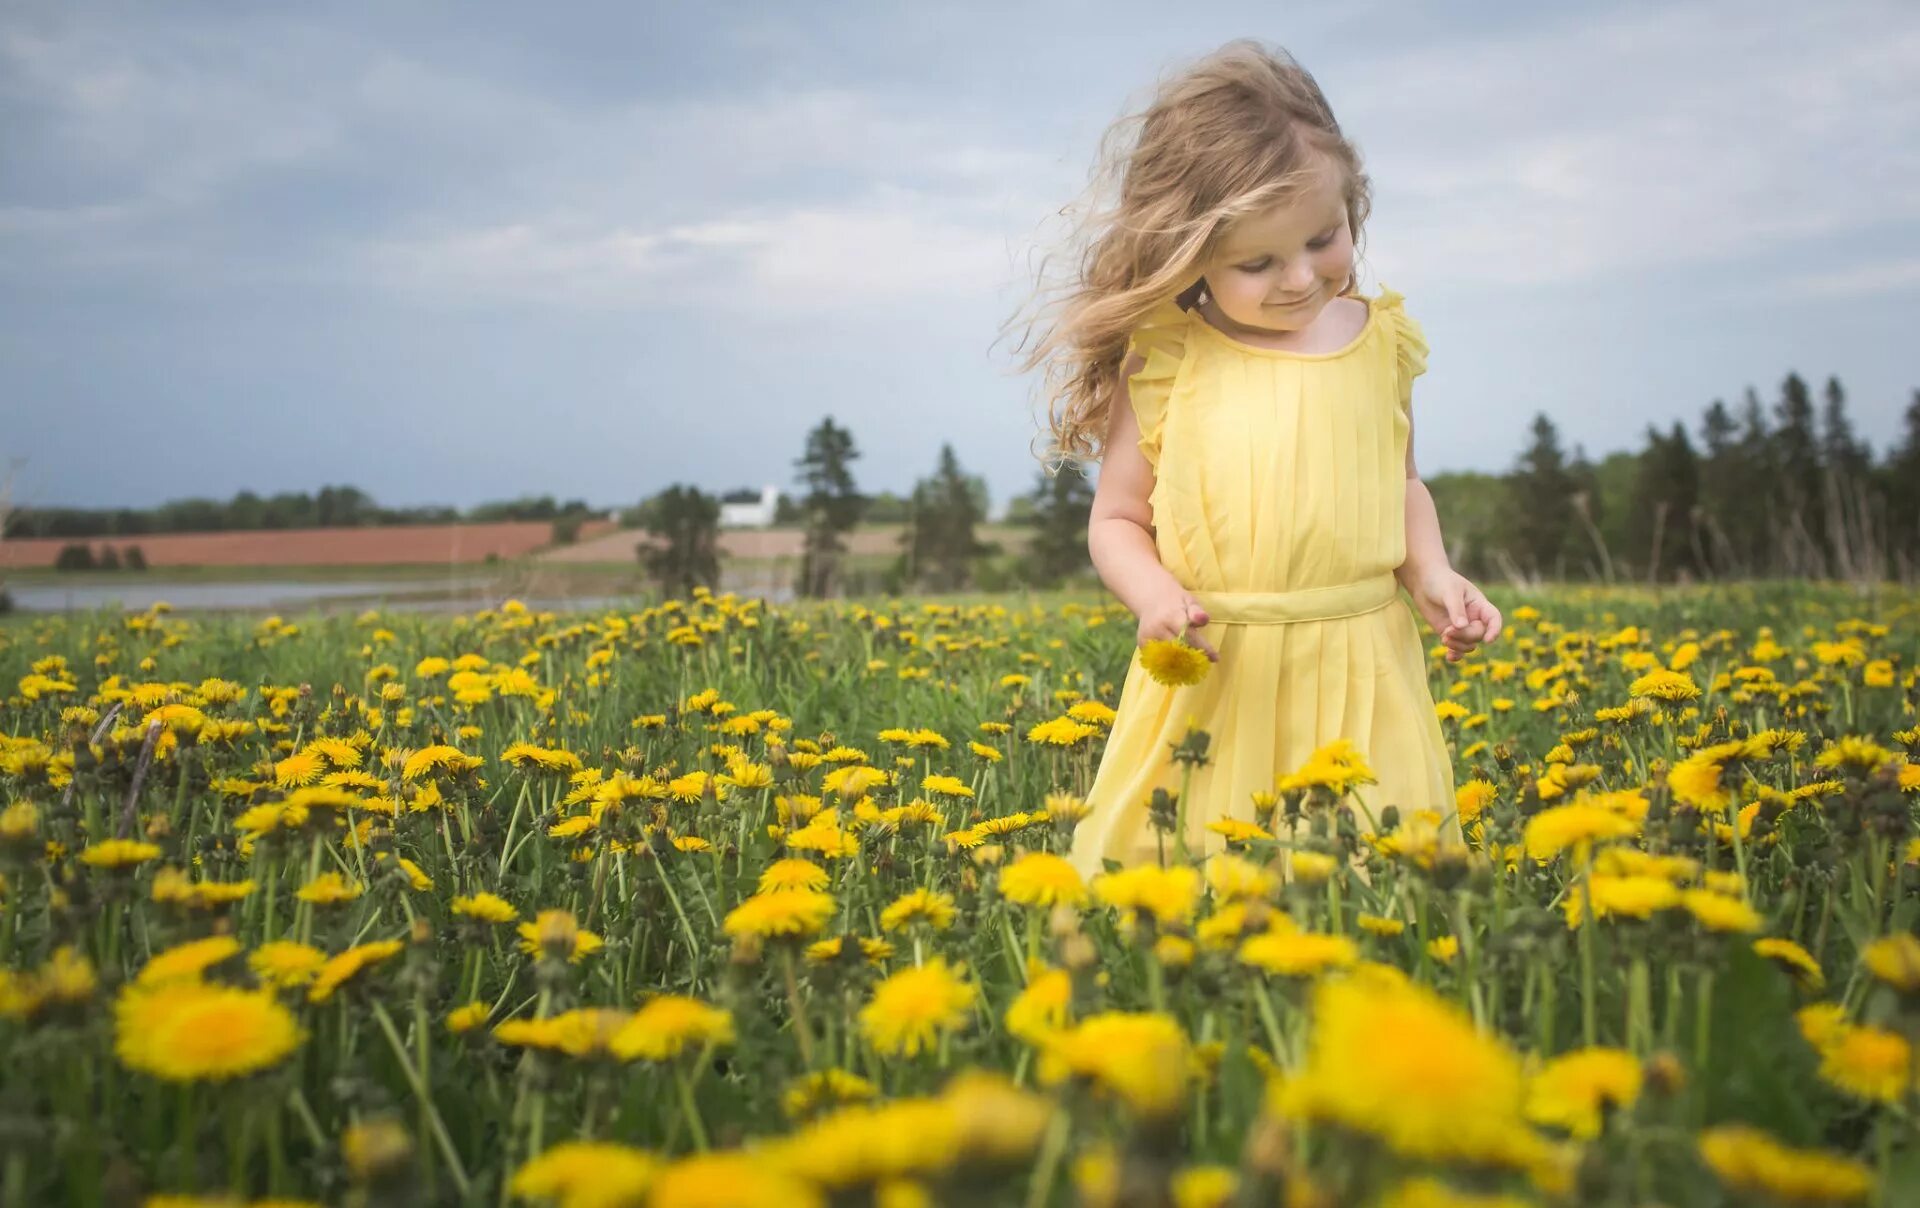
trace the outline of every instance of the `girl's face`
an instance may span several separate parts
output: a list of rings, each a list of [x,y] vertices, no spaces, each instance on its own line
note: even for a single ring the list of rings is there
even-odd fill
[[[1326,171],[1306,195],[1264,212],[1248,216],[1231,225],[1204,270],[1207,291],[1226,318],[1241,327],[1276,332],[1297,332],[1311,325],[1328,301],[1347,286],[1353,267],[1353,240],[1338,176]]]

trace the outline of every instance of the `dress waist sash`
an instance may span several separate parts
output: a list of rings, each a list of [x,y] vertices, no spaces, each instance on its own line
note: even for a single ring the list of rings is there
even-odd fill
[[[1191,591],[1193,598],[1207,612],[1210,624],[1273,624],[1337,619],[1367,613],[1387,606],[1397,598],[1399,589],[1395,575],[1389,571],[1361,581],[1325,587],[1276,592],[1230,591]]]

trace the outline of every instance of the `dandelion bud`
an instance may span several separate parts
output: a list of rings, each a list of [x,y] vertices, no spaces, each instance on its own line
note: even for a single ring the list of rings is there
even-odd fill
[[[1685,1068],[1673,1053],[1663,1051],[1650,1056],[1643,1065],[1643,1079],[1649,1092],[1670,1098],[1684,1088],[1686,1081]]]
[[[1190,964],[1194,957],[1195,949],[1192,941],[1180,936],[1166,935],[1157,940],[1153,949],[1155,957],[1162,965],[1172,968],[1183,968]]]
[[[736,966],[747,967],[759,964],[762,957],[762,940],[756,935],[744,934],[735,937],[729,951],[729,962]]]
[[[342,1157],[355,1182],[365,1184],[381,1182],[407,1169],[412,1157],[412,1141],[404,1127],[389,1118],[349,1126],[341,1136]]]
[[[1175,827],[1177,822],[1177,799],[1171,795],[1162,787],[1157,787],[1152,790],[1147,807],[1147,812],[1153,829],[1169,834]]]
[[[1271,819],[1278,805],[1279,797],[1275,792],[1261,790],[1252,793],[1252,803],[1256,820],[1262,827],[1269,827]]]
[[[1273,1177],[1284,1177],[1290,1168],[1294,1145],[1291,1131],[1281,1119],[1264,1111],[1255,1120],[1247,1133],[1242,1154],[1243,1163],[1249,1170]]]
[[[412,921],[410,937],[411,943],[417,946],[430,944],[433,937],[433,929],[430,921],[423,917],[417,917]]]
[[[983,867],[993,867],[1001,863],[1004,856],[1004,847],[998,844],[987,844],[974,849],[971,854],[971,858],[976,865]]]
[[[1062,962],[1068,969],[1077,971],[1086,969],[1096,964],[1098,960],[1098,953],[1093,943],[1083,933],[1076,932],[1061,939],[1060,948]]]
[[[578,927],[573,915],[568,910],[542,910],[536,918],[536,943],[544,955],[552,959],[564,961],[571,958],[577,941]]]
[[[1080,913],[1077,908],[1062,901],[1054,905],[1048,915],[1048,933],[1057,938],[1078,934],[1080,930]]]

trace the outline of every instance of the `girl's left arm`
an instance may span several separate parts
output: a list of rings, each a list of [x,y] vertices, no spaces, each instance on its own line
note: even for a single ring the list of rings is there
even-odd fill
[[[1406,480],[1405,500],[1406,560],[1394,573],[1426,620],[1446,645],[1448,662],[1456,662],[1478,644],[1494,642],[1502,628],[1502,617],[1496,606],[1471,582],[1452,568],[1446,552],[1432,495],[1419,476],[1414,457],[1410,416],[1405,468]]]

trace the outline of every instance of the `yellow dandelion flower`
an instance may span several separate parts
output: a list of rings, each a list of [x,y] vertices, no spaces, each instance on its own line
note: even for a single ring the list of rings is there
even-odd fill
[[[1920,991],[1920,940],[1910,933],[1903,932],[1890,935],[1871,942],[1862,953],[1862,961],[1873,976],[1903,993],[1912,994]]]
[[[735,1036],[731,1012],[692,997],[674,994],[660,994],[646,1002],[620,1030],[610,1043],[613,1054],[625,1060],[643,1059],[662,1062],[678,1055],[693,1044],[708,1045],[731,1044]]]
[[[1725,1187],[1737,1193],[1777,1200],[1786,1204],[1831,1205],[1863,1201],[1873,1192],[1874,1180],[1870,1169],[1860,1162],[1825,1151],[1787,1147],[1761,1130],[1742,1124],[1726,1124],[1701,1132],[1696,1142],[1703,1161]]]
[[[884,1056],[913,1056],[934,1045],[940,1033],[963,1029],[979,994],[978,988],[965,979],[961,971],[948,965],[944,958],[934,957],[922,966],[902,969],[877,984],[867,1005],[859,1012],[860,1029],[876,1052]]]
[[[174,1082],[220,1081],[243,1076],[279,1064],[299,1046],[305,1035],[290,1012],[266,991],[245,990],[193,980],[172,980],[156,986],[127,986],[116,1003],[116,1054],[126,1067]]]
[[[570,1141],[550,1147],[516,1171],[509,1186],[514,1196],[552,1202],[562,1208],[611,1208],[642,1203],[661,1168],[661,1161],[649,1152],[612,1142]]]
[[[225,961],[240,951],[240,943],[231,936],[214,936],[180,944],[157,954],[144,965],[135,980],[137,985],[150,986],[177,979],[199,980],[206,970]]]
[[[1752,948],[1757,955],[1770,960],[1784,969],[1805,989],[1816,992],[1824,988],[1825,980],[1821,967],[1808,951],[1791,940],[1772,937],[1766,937],[1753,941]]]
[[[1073,1077],[1083,1078],[1102,1093],[1115,1098],[1142,1116],[1159,1119],[1177,1112],[1186,1100],[1191,1054],[1190,1040],[1175,1018],[1165,1014],[1110,1011],[1097,1014],[1075,1026],[1046,1035],[1042,1046],[1039,1076],[1046,1084],[1057,1084]]]
[[[121,869],[130,868],[157,858],[163,853],[157,844],[142,841],[119,839],[110,839],[91,844],[79,853],[78,859],[89,866],[104,869]]]
[[[807,889],[783,889],[757,893],[745,899],[726,916],[723,926],[729,936],[783,937],[800,937],[818,933],[835,912],[836,904],[830,895]]]
[[[337,905],[356,899],[364,893],[364,885],[349,881],[340,873],[331,871],[320,874],[297,890],[295,895],[299,900],[319,905]]]
[[[1046,968],[1033,971],[1027,985],[1008,1007],[1003,1019],[1009,1034],[1032,1045],[1042,1045],[1047,1038],[1067,1026],[1070,1016],[1072,984],[1070,975],[1063,969]]]
[[[811,861],[790,857],[776,860],[761,872],[757,887],[760,892],[767,892],[784,889],[824,890],[829,883],[829,875],[825,869]]]
[[[328,1001],[342,986],[356,978],[364,970],[384,962],[400,952],[404,946],[400,940],[385,940],[356,945],[328,959],[315,974],[308,991],[308,1001],[316,1003]]]
[[[1014,903],[1033,908],[1045,908],[1063,904],[1078,907],[1088,900],[1089,892],[1077,869],[1064,857],[1048,852],[1029,852],[1021,855],[1000,871],[998,884],[1002,895]]]
[[[1600,1135],[1605,1111],[1632,1107],[1642,1087],[1641,1061],[1625,1050],[1595,1047],[1573,1051],[1554,1058],[1528,1080],[1525,1112],[1529,1121],[1557,1128],[1580,1140],[1590,1140]]]
[[[489,924],[502,924],[519,919],[519,911],[503,898],[489,892],[481,892],[476,894],[455,896],[451,901],[450,908],[454,914]]]
[[[1199,648],[1183,641],[1170,639],[1152,639],[1140,646],[1138,656],[1141,667],[1156,682],[1170,686],[1184,686],[1196,684],[1207,676],[1213,661]]]
[[[881,911],[880,922],[883,930],[897,931],[916,923],[923,923],[935,930],[945,930],[952,926],[956,914],[954,898],[948,894],[923,888],[907,892]]]
[[[1279,931],[1253,936],[1243,942],[1236,956],[1240,962],[1274,975],[1301,978],[1314,977],[1333,969],[1350,968],[1359,960],[1358,948],[1351,939],[1341,936],[1307,932]]]
[[[1122,911],[1151,914],[1162,924],[1182,922],[1191,916],[1197,904],[1201,885],[1200,873],[1188,866],[1162,867],[1154,865],[1140,865],[1101,874],[1095,878],[1092,888],[1096,896],[1104,903]]]
[[[1525,1166],[1537,1155],[1539,1143],[1523,1123],[1524,1083],[1520,1060],[1497,1037],[1478,1031],[1461,1010],[1421,986],[1386,979],[1350,977],[1323,979],[1314,989],[1308,1057],[1301,1071],[1269,1088],[1269,1106],[1283,1117],[1327,1122],[1377,1138],[1404,1158]]]

